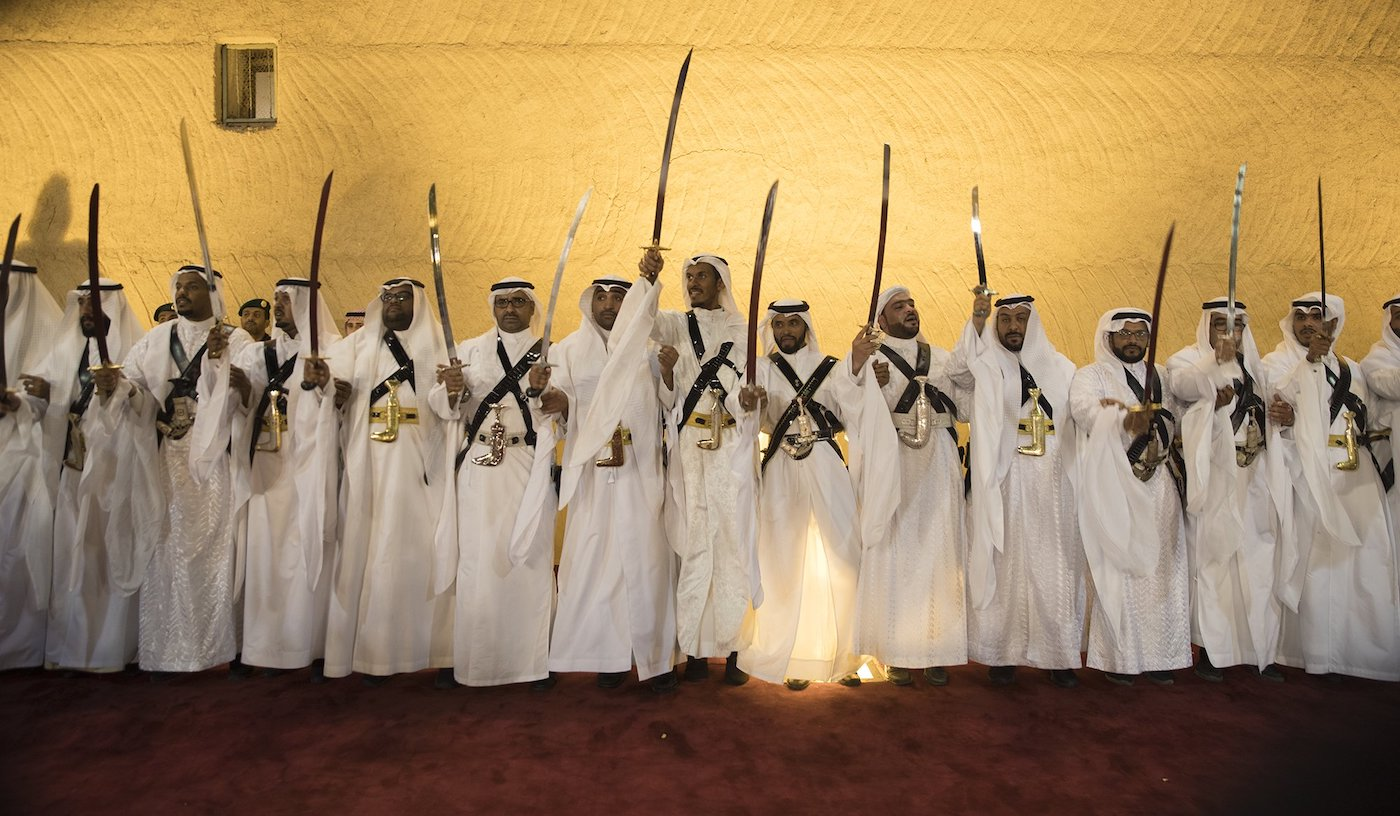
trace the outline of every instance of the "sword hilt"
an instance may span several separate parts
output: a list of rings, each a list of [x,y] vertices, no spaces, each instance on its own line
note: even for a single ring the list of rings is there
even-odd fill
[[[989,297],[997,296],[998,292],[989,288],[985,283],[980,283],[968,290],[975,295],[979,295]]]

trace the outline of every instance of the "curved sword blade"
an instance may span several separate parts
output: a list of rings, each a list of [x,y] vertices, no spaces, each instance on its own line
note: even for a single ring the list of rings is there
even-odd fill
[[[766,247],[770,232],[778,184],[776,179],[771,187],[766,200],[757,249],[750,296],[749,321],[748,325],[745,374],[748,385],[755,384],[756,364],[757,327],[761,314],[761,284],[766,253]]]
[[[102,311],[98,251],[98,236],[100,187],[95,183],[90,194],[88,242],[89,299],[95,328],[94,338],[96,342],[100,361],[103,366],[111,363],[107,341],[107,329]]]
[[[1238,173],[1234,197],[1229,266],[1227,301],[1226,330],[1228,335],[1232,336],[1236,325],[1237,265],[1242,196],[1247,164],[1241,164]]]
[[[1320,288],[1319,295],[1321,314],[1323,321],[1327,321],[1326,283],[1324,229],[1322,191],[1322,185],[1320,175],[1317,182],[1318,223],[1320,278]]]
[[[430,235],[430,251],[433,271],[435,290],[438,302],[440,322],[448,355],[452,365],[458,365],[457,353],[445,291],[445,282],[442,269],[435,184],[431,184],[428,196],[429,225]]]
[[[1152,400],[1153,383],[1157,376],[1155,369],[1155,362],[1159,336],[1161,304],[1170,251],[1175,229],[1175,222],[1173,222],[1166,238],[1160,267],[1157,279],[1152,312],[1152,321],[1146,360],[1145,384],[1144,382],[1146,400],[1149,404]]]
[[[668,123],[660,171],[652,241],[653,247],[660,247],[660,240],[669,167],[681,101],[693,51],[693,47],[688,52],[679,72]]]
[[[883,149],[882,199],[875,273],[870,303],[867,327],[872,329],[876,324],[877,316],[876,312],[881,286],[886,243],[889,200],[890,160],[891,156],[889,144],[884,144]]]
[[[552,284],[543,332],[540,355],[540,359],[546,366],[548,363],[547,354],[551,339],[554,317],[564,272],[574,239],[593,189],[589,187],[580,200],[566,237]]]
[[[197,233],[208,285],[212,293],[216,287],[210,252],[201,209],[189,135],[186,122],[182,117],[180,131],[184,161]],[[218,315],[220,321],[224,316]]]
[[[319,297],[320,275],[319,270],[323,233],[328,206],[328,200],[334,172],[330,171],[325,179],[320,196],[314,234],[309,272],[309,300],[310,306],[309,325],[311,356],[319,357]]]
[[[2,261],[0,259],[0,393],[8,389],[8,383],[6,366],[5,331],[5,317],[9,299],[10,288],[9,284],[18,230],[22,215],[17,215],[9,228]]]

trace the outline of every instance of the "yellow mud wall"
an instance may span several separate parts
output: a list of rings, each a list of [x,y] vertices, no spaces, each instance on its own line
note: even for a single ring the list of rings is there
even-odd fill
[[[929,339],[950,346],[965,319],[975,267],[969,228],[969,188],[980,184],[988,268],[995,289],[1036,294],[1053,341],[1080,363],[1091,360],[1091,328],[1103,309],[1147,304],[1166,229],[1178,224],[1163,324],[1165,354],[1191,340],[1201,300],[1224,292],[1234,171],[1249,161],[1240,250],[1240,297],[1251,306],[1261,347],[1272,348],[1289,298],[1317,286],[1316,179],[1325,180],[1328,284],[1352,309],[1341,349],[1360,356],[1377,335],[1380,302],[1395,293],[1400,220],[1400,14],[1390,2],[1207,0],[1068,3],[1040,0],[684,3],[655,0],[340,2],[65,0],[0,0],[0,215],[25,214],[19,256],[37,264],[57,295],[84,274],[88,189],[102,182],[102,272],[127,284],[144,315],[165,299],[169,272],[199,255],[177,138],[181,117],[190,123],[212,253],[238,303],[307,268],[319,183],[335,170],[323,261],[325,287],[333,309],[361,308],[387,276],[429,277],[425,200],[429,183],[437,182],[451,308],[460,336],[486,329],[485,287],[504,275],[522,275],[546,290],[572,210],[585,188],[595,188],[569,266],[560,323],[577,326],[576,292],[598,273],[630,273],[650,234],[659,161],[675,75],[688,47],[696,48],[676,139],[663,239],[670,251],[663,306],[680,307],[679,264],[692,250],[715,250],[733,262],[737,299],[746,304],[764,194],[773,179],[781,181],[762,295],[809,299],[827,351],[839,352],[864,318],[876,251],[882,143],[893,146],[887,281],[909,284],[921,306]],[[216,124],[217,44],[260,41],[278,45],[277,125],[236,130]]]

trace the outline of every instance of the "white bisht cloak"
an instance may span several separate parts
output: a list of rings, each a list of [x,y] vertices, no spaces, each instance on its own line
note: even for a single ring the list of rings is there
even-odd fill
[[[692,657],[726,656],[747,646],[752,634],[752,609],[763,602],[755,541],[754,487],[756,466],[752,443],[757,428],[747,433],[740,427],[725,429],[719,451],[701,450],[696,443],[711,436],[711,430],[682,425],[685,399],[700,372],[684,312],[661,311],[657,316],[653,339],[678,351],[679,358],[673,372],[674,389],[661,388],[668,453],[667,492],[665,511],[668,539],[680,559],[676,596],[678,647]],[[737,395],[746,354],[747,322],[734,304],[728,263],[715,255],[703,254],[688,258],[681,271],[701,262],[713,265],[723,282],[719,310],[694,309],[707,360],[718,354],[723,343],[733,343],[727,358],[734,366],[720,366],[717,375],[727,394]],[[706,416],[714,402],[707,393],[701,397],[694,412]],[[683,288],[686,306],[690,308],[689,293]]]
[[[854,649],[854,623],[861,552],[861,524],[852,477],[836,448],[824,441],[815,443],[809,454],[799,461],[778,450],[763,471],[759,504],[758,550],[764,602],[755,612],[753,642],[739,657],[739,668],[761,679],[777,683],[789,678],[823,681],[836,680],[858,669],[861,657]],[[849,440],[859,439],[864,425],[866,434],[886,432],[895,445],[892,427],[884,419],[884,400],[872,377],[858,385],[847,361],[837,361],[811,399],[833,413],[847,429]],[[776,301],[764,317],[764,348],[781,354],[802,383],[808,380],[824,358],[806,304],[800,301]],[[757,359],[756,383],[768,392],[762,421],[769,434],[797,395],[791,384],[767,357]],[[771,322],[778,313],[799,315],[808,325],[806,346],[791,354],[780,352],[772,338]],[[797,433],[795,421],[785,432]]]
[[[374,442],[369,435],[387,426],[370,424],[371,391],[400,367],[384,341],[383,304],[377,296],[366,308],[366,326],[324,351],[332,377],[349,381],[353,389],[343,411],[335,410],[332,386],[305,393],[293,415],[293,433],[314,447],[305,454],[316,466],[297,474],[298,497],[314,506],[302,508],[303,542],[308,546],[308,575],[320,574],[314,528],[328,517],[314,508],[337,475],[333,440],[343,443],[344,468],[337,518],[337,549],[334,558],[326,639],[325,676],[338,677],[354,672],[378,676],[451,666],[452,595],[434,593],[434,545],[444,493],[451,484],[450,412],[445,400],[430,400],[438,366],[448,363],[447,349],[421,283],[400,278],[383,283],[380,293],[401,284],[411,284],[415,314],[408,329],[395,333],[414,366],[414,379],[399,386],[398,398],[403,410],[417,411],[418,423],[402,423],[396,442]],[[385,394],[374,405],[383,408],[389,399]]]
[[[1389,468],[1392,475],[1397,467],[1394,461],[1394,453],[1397,449],[1395,434],[1400,431],[1400,339],[1392,329],[1390,320],[1392,311],[1400,310],[1400,294],[1383,304],[1380,338],[1360,364],[1372,396],[1370,420],[1374,437],[1377,432],[1388,433],[1387,438],[1376,438],[1372,445],[1381,468]],[[1392,486],[1387,494],[1391,540],[1397,543],[1396,563],[1400,565],[1400,488]]]
[[[980,336],[969,321],[952,355],[950,376],[955,384],[973,392],[968,573],[970,659],[991,666],[1021,665],[1053,670],[1079,667],[1085,605],[1084,560],[1071,475],[1074,461],[1075,436],[1068,395],[1076,366],[1050,343],[1031,296],[1012,294],[999,299]],[[1021,366],[1031,374],[1053,414],[1043,456],[1017,455],[1017,446],[1030,443],[1029,432],[1018,432],[1019,423],[1030,415],[1031,400],[1022,401]],[[1023,309],[1031,311],[1020,354],[1003,348],[995,330],[998,311]]]
[[[1338,673],[1380,680],[1400,681],[1400,629],[1395,547],[1388,530],[1386,506],[1378,473],[1367,451],[1359,451],[1357,470],[1341,471],[1334,466],[1346,456],[1342,448],[1328,446],[1329,436],[1345,434],[1343,410],[1331,421],[1328,407],[1332,390],[1323,368],[1338,373],[1343,362],[1352,370],[1351,391],[1370,409],[1370,396],[1361,366],[1332,352],[1315,364],[1306,360],[1307,349],[1294,339],[1291,312],[1280,323],[1283,336],[1275,350],[1262,359],[1271,389],[1294,407],[1295,422],[1284,434],[1292,485],[1292,502],[1297,532],[1296,545],[1286,542],[1280,553],[1279,578],[1285,606],[1279,662],[1315,673]],[[1327,296],[1327,315],[1339,320],[1333,339],[1341,337],[1346,315],[1341,297]],[[1319,294],[1312,291],[1294,302],[1294,309],[1318,308]]]
[[[1114,309],[1100,317],[1095,339],[1096,363],[1077,371],[1071,386],[1070,406],[1078,429],[1079,476],[1077,485],[1081,530],[1093,591],[1087,660],[1088,667],[1124,674],[1170,670],[1190,666],[1189,568],[1177,489],[1165,460],[1146,483],[1135,477],[1124,453],[1133,441],[1121,426],[1127,407],[1139,402],[1127,382],[1125,370],[1130,370],[1140,383],[1147,387],[1145,360],[1126,367],[1113,353],[1107,335],[1133,320],[1151,323],[1149,314],[1134,309]],[[1164,379],[1162,389],[1165,407],[1179,417]],[[1102,399],[1115,399],[1119,404],[1102,406]],[[1158,365],[1157,377],[1164,377],[1164,370]]]
[[[127,489],[127,480],[94,478],[96,457],[86,456],[82,471],[63,464],[71,404],[81,396],[80,369],[100,363],[96,341],[82,334],[79,297],[91,290],[86,282],[68,293],[61,332],[41,370],[51,389],[44,425],[55,427],[45,447],[45,471],[58,474],[53,539],[53,589],[50,597],[45,664],[55,668],[95,671],[116,671],[137,659],[137,600],[119,588],[112,580],[108,554],[108,534],[130,537],[136,529],[130,524],[108,531],[109,514],[102,506],[111,504],[112,494]],[[109,354],[113,361],[121,361],[144,331],[118,283],[99,278],[103,314],[110,320],[107,338]],[[100,397],[93,394],[78,424],[80,439],[90,438],[100,420]],[[130,541],[116,546],[130,548]]]
[[[462,440],[463,431],[483,400],[506,373],[497,355],[498,337],[512,365],[520,363],[539,338],[531,327],[512,334],[493,329],[458,345],[469,395],[454,426],[452,450],[466,449],[456,476],[456,537],[440,540],[437,558],[440,580],[456,581],[453,664],[456,681],[469,686],[486,686],[531,681],[546,678],[550,631],[555,595],[553,562],[554,502],[535,502],[531,511],[538,519],[515,567],[511,564],[511,544],[536,452],[525,443],[506,447],[501,463],[494,466],[477,465],[474,459],[490,452],[490,442],[477,441],[483,433],[489,438],[497,414],[487,412],[474,440]],[[500,419],[508,438],[526,435],[525,419],[516,398],[508,393],[502,397]],[[488,308],[496,296],[524,296],[536,302],[536,317],[542,312],[529,283],[518,278],[507,278],[492,285],[487,297]],[[555,444],[553,434],[537,426],[536,447],[546,447],[551,457]],[[519,382],[522,393],[528,386],[528,373]],[[444,510],[450,518],[454,507]]]
[[[591,298],[597,289],[626,288],[629,282],[611,277],[595,280],[580,297],[581,327],[550,348],[552,386],[566,393],[570,407],[564,446],[559,507],[568,509],[559,573],[559,600],[550,647],[549,668],[553,671],[625,672],[634,665],[642,681],[671,670],[676,660],[675,560],[666,537],[663,515],[665,479],[661,456],[661,427],[656,374],[647,342],[654,325],[660,288],[639,277],[629,290],[610,333],[598,326],[592,315]],[[631,444],[623,447],[623,465],[599,468],[595,462],[610,455],[610,440],[619,425],[631,434]],[[547,477],[554,452],[537,445],[532,486]],[[529,490],[521,514],[532,512]],[[545,484],[546,500],[554,499],[553,486]],[[537,429],[553,419],[537,415]]]
[[[310,282],[304,278],[289,278],[278,281],[274,293],[287,293],[299,333],[296,339],[277,329],[267,343],[250,343],[235,362],[246,374],[252,387],[249,406],[232,400],[227,424],[236,430],[232,439],[234,493],[238,511],[244,511],[245,538],[242,661],[248,665],[296,670],[323,656],[329,598],[331,559],[324,556],[325,541],[314,534],[311,542],[304,541],[300,512],[324,512],[325,502],[302,502],[294,479],[299,462],[310,455],[301,435],[293,432],[292,416],[302,408],[301,367],[295,362],[281,389],[286,405],[278,451],[254,450],[275,438],[266,418],[256,439],[252,437],[254,415],[270,380],[265,352],[268,347],[275,351],[275,366],[279,369],[295,356],[299,360],[310,354]],[[324,299],[318,299],[319,348],[328,350],[340,337]]]
[[[163,530],[154,545],[138,540],[115,561],[119,573],[140,586],[139,615],[139,663],[147,671],[199,671],[232,660],[238,649],[236,535],[227,454],[214,453],[221,430],[208,420],[201,426],[197,409],[194,425],[182,439],[165,438],[160,442],[157,479],[138,473],[147,466],[133,448],[115,462],[124,479],[129,471],[138,472],[131,489],[142,493],[132,501],[137,506],[148,507],[155,493],[166,505]],[[155,416],[172,390],[171,380],[181,373],[170,349],[173,332],[192,362],[224,311],[218,283],[210,295],[214,316],[197,323],[184,317],[154,327],[131,348],[122,373],[140,395],[129,400],[116,393],[105,409],[116,403],[117,417],[135,435],[155,434],[154,422],[138,427],[130,420],[148,410]],[[240,328],[229,335],[229,344],[222,359],[212,361],[205,352],[200,367],[199,390],[199,407],[215,409],[229,398],[227,366],[250,339]],[[205,274],[202,267],[185,266],[171,277],[172,301],[175,282],[183,271]],[[202,481],[195,476],[195,461],[206,463]],[[125,439],[116,443],[116,448],[126,448]],[[129,582],[122,588],[135,590]]]
[[[46,617],[51,578],[52,496],[57,476],[46,473],[44,454],[43,404],[21,395],[19,410],[0,419],[0,497],[0,670],[41,665],[44,660]],[[5,359],[8,382],[0,385],[24,395],[20,375],[39,373],[39,366],[48,352],[61,315],[58,305],[39,280],[35,267],[16,262],[12,267],[9,298],[5,310]]]
[[[882,537],[865,536],[859,580],[855,651],[873,656],[888,667],[915,668],[963,664],[968,659],[964,568],[966,551],[964,487],[958,446],[945,428],[933,428],[927,445],[917,450],[900,443],[882,458],[866,461],[860,479],[863,497],[884,494],[898,498],[898,507]],[[947,378],[949,352],[933,346],[928,382],[952,399],[959,419],[967,416],[967,396]],[[891,363],[888,384],[882,388],[886,420],[893,428],[892,413],[909,380]],[[885,338],[884,344],[915,366],[920,335],[909,339]],[[909,294],[906,287],[893,286],[882,292],[876,304],[880,311],[898,294]],[[888,359],[878,351],[856,376],[873,378],[872,363]]]
[[[1225,298],[1204,303],[1194,345],[1182,349],[1167,360],[1168,379],[1173,395],[1186,406],[1179,419],[1187,477],[1186,531],[1191,564],[1192,640],[1205,648],[1214,666],[1251,665],[1263,669],[1277,658],[1282,608],[1276,593],[1276,559],[1280,514],[1271,496],[1279,488],[1290,490],[1277,427],[1270,423],[1258,429],[1266,445],[1248,467],[1237,466],[1236,445],[1244,445],[1249,426],[1246,420],[1236,431],[1231,418],[1239,404],[1239,394],[1223,407],[1215,408],[1216,391],[1244,380],[1239,362],[1218,363],[1210,342],[1212,316],[1227,314]],[[1256,393],[1266,404],[1269,397],[1261,363],[1243,304],[1237,304],[1237,319],[1244,327],[1240,351]]]

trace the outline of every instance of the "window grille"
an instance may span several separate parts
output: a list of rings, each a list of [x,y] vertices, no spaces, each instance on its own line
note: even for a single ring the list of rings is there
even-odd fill
[[[220,122],[224,124],[272,124],[276,122],[275,101],[276,47],[270,44],[253,44],[249,45],[220,45],[220,79],[221,99]]]

